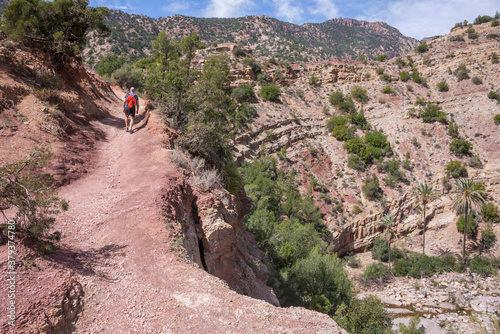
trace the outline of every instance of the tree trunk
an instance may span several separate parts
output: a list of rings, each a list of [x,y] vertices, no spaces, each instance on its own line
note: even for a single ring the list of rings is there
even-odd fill
[[[464,224],[464,228],[463,235],[464,233],[463,242],[463,263],[465,266],[466,260],[466,233],[468,210],[468,206],[466,203],[465,210]]]
[[[392,236],[390,226],[389,228],[389,252],[388,256],[389,270],[391,270],[391,242]]]
[[[423,237],[422,248],[422,254],[425,255],[425,242],[426,224],[426,207],[424,203],[423,212]]]

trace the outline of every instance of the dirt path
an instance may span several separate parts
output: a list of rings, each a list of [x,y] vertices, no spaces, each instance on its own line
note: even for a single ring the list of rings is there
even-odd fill
[[[168,150],[162,147],[161,137],[139,122],[136,133],[130,134],[125,132],[120,112],[105,120],[99,125],[106,134],[106,140],[98,146],[99,157],[95,167],[87,176],[61,189],[60,195],[70,201],[70,209],[59,218],[56,228],[63,233],[62,249],[59,255],[61,261],[75,270],[85,292],[83,309],[71,330],[75,333],[191,333],[219,332],[223,333],[242,332],[305,332],[323,330],[332,333],[339,332],[334,322],[326,316],[298,308],[280,309],[264,302],[240,295],[228,289],[225,283],[202,270],[182,262],[168,248],[166,232],[161,220],[158,202],[164,185],[180,176],[168,160]]]

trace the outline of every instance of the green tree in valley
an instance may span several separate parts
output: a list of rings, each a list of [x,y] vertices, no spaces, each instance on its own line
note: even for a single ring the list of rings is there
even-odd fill
[[[385,238],[388,242],[389,250],[388,254],[389,258],[388,261],[389,269],[390,271],[391,265],[391,244],[393,233],[392,229],[394,222],[394,217],[392,214],[388,214],[384,216],[380,220],[379,224],[384,228],[384,234]]]

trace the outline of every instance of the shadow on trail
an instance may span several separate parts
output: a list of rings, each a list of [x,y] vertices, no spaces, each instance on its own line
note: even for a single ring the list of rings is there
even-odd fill
[[[125,114],[120,112],[120,116],[111,115],[111,114],[106,117],[99,120],[100,123],[120,129],[125,128]],[[135,132],[145,127],[149,118],[149,112],[142,112],[134,118],[134,126]]]
[[[86,251],[79,251],[64,247],[59,250],[54,257],[51,258],[52,261],[71,269],[80,274],[86,276],[96,276],[109,281],[114,281],[117,279],[109,276],[108,276],[106,268],[113,265],[112,263],[106,263],[107,260],[111,260],[118,256],[125,256],[123,249],[127,246],[122,246],[113,244],[109,244],[98,249],[94,249]]]

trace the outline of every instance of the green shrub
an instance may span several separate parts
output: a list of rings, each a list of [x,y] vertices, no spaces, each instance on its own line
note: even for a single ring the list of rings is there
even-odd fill
[[[387,54],[383,54],[378,56],[377,56],[376,60],[382,62],[384,62],[387,58]]]
[[[363,194],[370,200],[378,200],[382,199],[383,195],[383,191],[380,187],[378,178],[374,173],[371,178],[364,182],[362,189]]]
[[[228,162],[224,167],[222,172],[224,184],[225,189],[232,194],[238,194],[244,190],[244,181],[235,163],[233,162]]]
[[[477,155],[475,155],[470,158],[468,163],[469,167],[476,168],[483,168],[483,164],[479,156]]]
[[[268,73],[266,72],[262,72],[257,75],[257,82],[262,85],[265,84],[271,80],[271,79]]]
[[[252,84],[242,84],[233,89],[231,96],[239,102],[246,101],[251,99],[255,97],[255,95],[254,88]]]
[[[53,240],[57,233],[48,233],[55,220],[55,215],[59,213],[61,209],[67,209],[67,203],[56,196],[53,175],[41,173],[43,167],[49,162],[50,154],[47,149],[36,147],[25,159],[0,166],[0,200],[1,206],[0,211],[6,220],[16,220],[15,229],[16,241],[18,236],[34,241],[39,251],[43,251],[43,247],[53,247],[49,240]]]
[[[239,47],[234,47],[232,51],[233,55],[236,57],[246,57],[246,52],[242,49]]]
[[[483,82],[481,78],[477,77],[473,77],[471,80],[473,84],[478,85],[484,84],[483,83]]]
[[[425,106],[426,104],[426,102],[424,98],[422,97],[418,97],[415,102],[415,105]]]
[[[35,79],[35,83],[41,87],[43,90],[43,88],[55,90],[58,90],[62,88],[62,82],[58,75],[47,71],[37,71],[36,74]]]
[[[333,128],[337,125],[345,125],[348,123],[349,119],[347,116],[334,116],[327,121],[326,126],[326,127],[329,132],[332,132]]]
[[[356,215],[364,211],[357,205],[356,204],[353,208],[353,214]]]
[[[417,52],[415,53],[424,53],[428,51],[429,50],[429,46],[425,43],[427,42],[423,42],[422,44],[418,45],[415,51]]]
[[[379,262],[376,262],[371,264],[364,270],[363,275],[363,280],[365,284],[379,282],[384,281],[389,279],[390,275],[390,271],[388,266],[384,264]]]
[[[456,178],[464,178],[468,177],[468,173],[466,167],[459,161],[450,161],[446,166],[445,168],[447,172],[451,177]]]
[[[499,214],[499,208],[492,202],[486,202],[488,203],[483,203],[482,208],[481,214],[484,220],[488,222],[495,222],[499,220],[500,219]]]
[[[469,33],[468,36],[468,38],[474,40],[474,39],[478,39],[479,37],[479,35],[477,33],[473,32],[474,33]]]
[[[254,58],[247,57],[243,59],[243,64],[247,65],[247,66],[251,67],[254,73],[259,73],[261,72],[261,68],[259,64],[258,64]]]
[[[407,256],[394,260],[393,273],[398,276],[406,276],[416,278],[427,277],[432,275],[435,273],[441,273],[444,271],[452,271],[456,269],[457,263],[455,257],[450,254],[434,257],[413,253]]]
[[[352,268],[358,268],[362,265],[361,264],[360,260],[356,258],[357,257],[350,255],[348,255],[344,257],[344,261],[346,261],[347,265]]]
[[[442,109],[439,105],[428,102],[426,106],[420,109],[420,110],[419,114],[422,119],[424,123],[432,123],[437,121],[443,123],[443,124],[447,124],[448,122],[446,113],[442,111]]]
[[[457,68],[453,73],[457,78],[457,79],[459,82],[463,80],[470,79],[469,72],[471,71],[464,65],[466,64],[462,64],[457,67]]]
[[[472,238],[476,238],[477,234],[478,223],[477,222],[473,213],[469,213],[467,216],[467,237]],[[457,231],[463,233],[464,229],[465,220],[464,216],[460,216],[456,223]]]
[[[496,100],[500,101],[500,94],[497,93],[493,91],[490,91],[488,94],[488,98],[492,99],[496,99]]]
[[[399,77],[401,81],[405,82],[409,80],[410,78],[410,74],[406,71],[402,71],[400,72],[399,73]]]
[[[456,139],[460,138],[458,127],[458,125],[454,122],[453,121],[449,124],[448,129],[448,135]]]
[[[382,93],[387,94],[395,94],[395,91],[389,86],[387,86],[382,89]]]
[[[496,114],[494,117],[494,122],[496,125],[500,125],[500,114]]]
[[[99,75],[104,76],[111,77],[112,73],[121,67],[125,64],[126,60],[124,56],[118,56],[114,54],[111,54],[106,56],[99,60],[95,66],[95,70]]]
[[[310,77],[309,81],[309,85],[314,86],[314,87],[319,86],[319,79],[318,77],[313,75],[313,76]]]
[[[332,130],[332,135],[337,139],[343,141],[354,138],[355,136],[354,129],[349,127],[350,126],[343,124],[345,125],[335,125],[333,129]]]
[[[461,35],[453,35],[455,36],[450,36],[450,38],[449,38],[451,42],[464,42],[465,40],[463,36]]]
[[[387,240],[378,237],[374,239],[373,246],[371,250],[372,258],[383,262],[387,262],[389,258],[389,248]],[[392,247],[391,250],[391,261],[402,257],[403,253],[398,248]]]
[[[364,162],[358,155],[354,154],[350,154],[348,158],[348,167],[358,171],[362,172],[366,170],[366,165]]]
[[[481,230],[481,237],[480,242],[484,249],[488,250],[492,248],[496,242],[497,240],[495,233],[494,233],[492,224],[491,222],[487,224],[487,227]]]
[[[280,94],[280,89],[276,84],[272,83],[271,84],[263,85],[260,90],[261,95],[264,100],[267,101],[275,101],[279,98]]]
[[[382,75],[384,73],[385,69],[383,68],[377,68],[376,70],[376,74],[378,75]]]
[[[361,113],[351,112],[350,117],[350,122],[354,125],[363,130],[371,128],[370,127],[370,125],[366,119],[363,111],[359,112]]]
[[[444,92],[449,90],[449,87],[446,81],[444,79],[438,83],[437,86],[437,87],[440,92]]]
[[[369,99],[367,93],[366,89],[363,88],[359,86],[353,86],[351,89],[351,94],[354,100],[355,100],[362,103],[367,103]]]
[[[469,263],[470,271],[484,276],[496,275],[500,263],[499,259],[493,258],[489,258],[481,256],[477,256],[472,258]]]
[[[427,80],[421,76],[417,69],[414,67],[411,74],[412,80],[412,81],[421,85],[425,87],[427,87]]]
[[[332,105],[333,106],[337,108],[341,111],[348,113],[349,112],[354,112],[355,110],[354,102],[353,102],[351,97],[349,96],[345,96],[345,98],[343,94],[340,90],[335,92],[331,93],[329,97],[329,101]]]
[[[450,149],[455,155],[460,157],[466,155],[470,155],[472,154],[471,149],[472,151],[472,144],[466,140],[462,138],[461,138],[453,140],[450,144]]]
[[[498,26],[500,25],[500,21],[496,19],[495,19],[491,22],[491,26],[494,27]]]
[[[127,90],[131,87],[135,87],[137,90],[141,90],[144,84],[143,71],[142,69],[136,68],[129,64],[125,64],[115,71],[113,73],[111,77],[113,82],[114,83],[119,86],[123,89]]]
[[[384,305],[378,297],[370,295],[363,299],[353,299],[347,308],[347,305],[343,305],[335,312],[334,320],[349,333],[364,334],[391,334],[392,318],[385,308]]]

